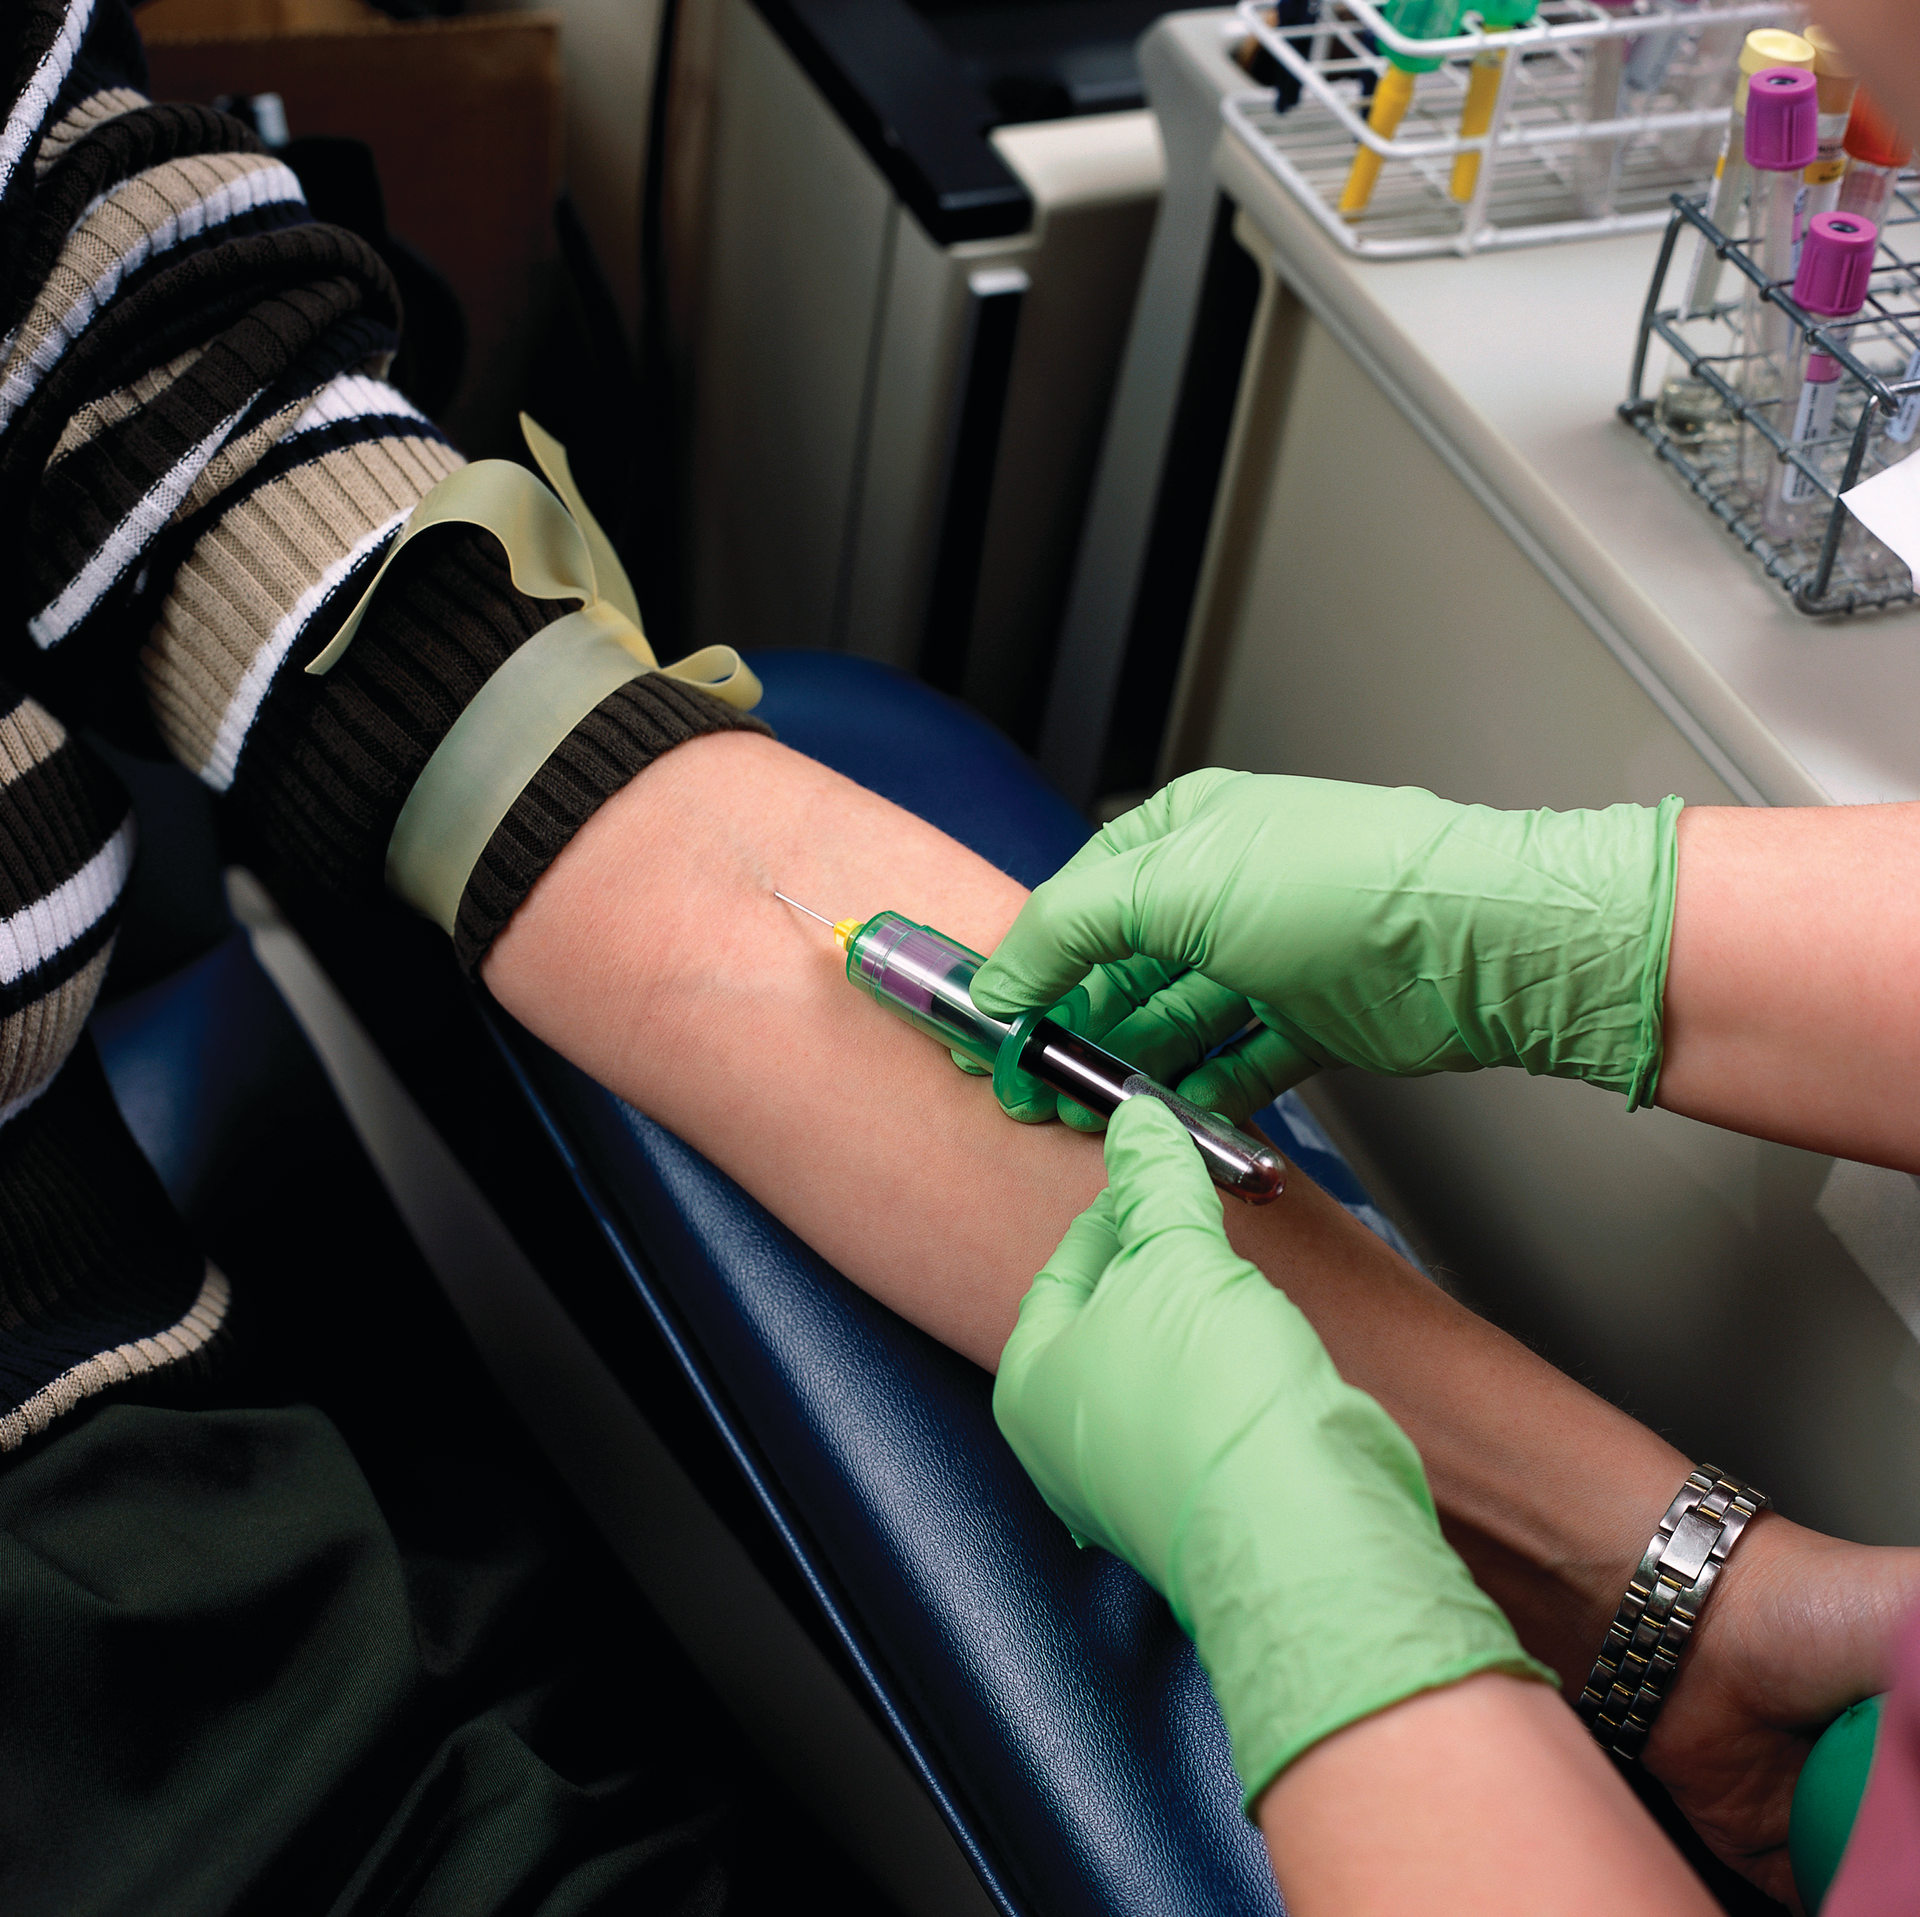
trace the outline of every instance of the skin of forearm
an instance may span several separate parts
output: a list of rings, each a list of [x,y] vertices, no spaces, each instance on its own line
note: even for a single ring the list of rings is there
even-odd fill
[[[550,1044],[700,1150],[864,1289],[945,1343],[992,1368],[1031,1278],[1105,1178],[1099,1142],[1059,1127],[1009,1124],[982,1082],[957,1072],[941,1050],[851,989],[826,931],[773,900],[773,886],[836,918],[893,908],[989,951],[1019,907],[1024,890],[941,833],[801,756],[752,735],[719,735],[676,748],[601,810],[550,871],[488,957],[482,976],[504,1007]],[[1449,1299],[1302,1177],[1267,1209],[1226,1206],[1232,1240],[1308,1313],[1345,1376],[1377,1397],[1419,1446],[1451,1537],[1536,1651],[1571,1679],[1581,1677],[1655,1520],[1688,1468],[1678,1452]]]
[[[799,755],[753,735],[725,734],[687,742],[651,766],[596,814],[538,885],[484,961],[482,979],[507,1010],[578,1065],[692,1144],[859,1285],[948,1345],[991,1367],[1010,1332],[1024,1286],[1105,1179],[1099,1145],[1056,1126],[1017,1128],[1001,1116],[986,1085],[957,1071],[942,1050],[855,991],[827,929],[776,901],[774,887],[835,920],[892,908],[988,950],[1025,896],[1018,885],[928,825]]]
[[[1779,809],[1689,808],[1681,814],[1674,925],[1665,1003],[1664,1058],[1656,1096],[1661,1106],[1706,1122],[1818,1151],[1920,1173],[1920,803],[1877,806]]]
[[[1278,1882],[1295,1917],[1397,1917],[1414,1909],[1438,1917],[1608,1917],[1627,1909],[1671,1917],[1708,1917],[1717,1907],[1632,1797],[1611,1764],[1545,1687],[1496,1674],[1426,1693],[1360,1721],[1309,1750],[1268,1788],[1255,1808]]]

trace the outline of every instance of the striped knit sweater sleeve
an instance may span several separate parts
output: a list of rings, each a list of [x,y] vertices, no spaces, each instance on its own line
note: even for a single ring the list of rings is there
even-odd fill
[[[0,1453],[10,1451],[95,1393],[203,1358],[222,1327],[228,1304],[227,1282],[198,1253],[120,1117],[84,1028],[108,963],[133,850],[133,822],[126,795],[110,772],[35,701],[0,686]]]
[[[415,504],[461,459],[385,378],[402,318],[384,265],[358,238],[310,219],[295,176],[224,115],[146,99],[143,55],[123,0],[11,0],[0,12],[0,572],[11,601],[0,621],[0,705],[0,1453],[104,1389],[187,1364],[224,1334],[227,1286],[198,1256],[121,1121],[83,1028],[107,962],[133,842],[127,803],[113,778],[66,729],[92,724],[130,744],[162,745],[217,790],[284,882],[342,901],[377,891],[394,820],[417,775],[462,708],[518,645],[572,608],[516,592],[497,542],[470,527],[437,528],[402,553],[344,661],[322,679],[303,672],[351,607]],[[456,952],[470,969],[584,820],[653,758],[689,737],[755,723],[702,693],[656,675],[632,682],[589,714],[506,815],[470,880],[455,927]]]
[[[0,531],[15,601],[0,666],[63,717],[158,740],[231,803],[282,874],[337,898],[376,890],[392,825],[411,785],[460,710],[512,650],[572,607],[518,594],[491,534],[447,527],[408,546],[341,666],[318,680],[303,671],[351,608],[416,502],[462,462],[438,431],[384,380],[402,317],[380,258],[354,235],[311,221],[295,178],[238,123],[209,109],[149,103],[137,39],[121,0],[18,0],[11,101],[0,148]],[[456,951],[470,969],[584,819],[663,749],[700,733],[758,724],[707,695],[653,675],[613,693],[573,734],[503,820],[471,879],[456,925]]]

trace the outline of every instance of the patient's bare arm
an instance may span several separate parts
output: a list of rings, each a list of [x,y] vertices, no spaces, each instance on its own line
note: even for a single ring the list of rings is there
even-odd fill
[[[826,931],[775,902],[773,885],[835,918],[893,908],[989,950],[1019,907],[1023,889],[939,832],[803,757],[755,735],[721,734],[686,743],[648,768],[581,831],[494,946],[482,974],[501,1003],[537,1034],[707,1155],[863,1288],[947,1344],[992,1367],[1032,1275],[1104,1179],[1100,1143],[1059,1126],[1017,1127],[1001,1116],[985,1084],[954,1071],[944,1052],[849,988]],[[1419,1446],[1450,1535],[1529,1644],[1577,1689],[1638,1556],[1692,1461],[1448,1298],[1304,1179],[1259,1212],[1228,1205],[1233,1241],[1308,1313],[1345,1376],[1377,1397]],[[1770,1516],[1752,1528],[1700,1631],[1648,1755],[1717,1846],[1777,1888],[1784,1884],[1785,1809],[1807,1729],[1877,1683],[1881,1645],[1920,1591],[1920,1555],[1836,1545]]]

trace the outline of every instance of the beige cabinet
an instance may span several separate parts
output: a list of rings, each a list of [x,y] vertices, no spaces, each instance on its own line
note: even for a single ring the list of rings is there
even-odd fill
[[[936,240],[763,15],[745,0],[718,0],[700,120],[706,155],[697,287],[686,320],[692,413],[694,642],[845,648],[925,674],[1028,738],[1035,730],[1081,518],[1159,192],[1162,158],[1153,116],[1139,109],[1000,128],[990,143],[1031,204],[1020,231],[980,239]]]

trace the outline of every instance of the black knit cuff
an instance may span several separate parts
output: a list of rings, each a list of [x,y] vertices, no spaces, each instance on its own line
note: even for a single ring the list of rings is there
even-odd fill
[[[679,743],[717,731],[746,730],[772,736],[767,724],[698,689],[655,673],[624,684],[583,720],[522,793],[495,832],[466,886],[455,927],[455,952],[464,970],[473,971],[540,877],[593,813],[645,766]]]
[[[0,1364],[0,1452],[10,1451],[80,1401],[154,1371],[203,1359],[225,1316],[225,1281],[206,1264],[123,1122],[90,1040],[82,1043],[44,1094],[0,1130]]]
[[[232,796],[281,877],[323,898],[366,901],[383,885],[386,848],[402,805],[440,741],[500,664],[530,636],[576,609],[571,601],[539,601],[517,591],[498,540],[476,527],[448,526],[415,539],[399,554],[346,654],[328,675],[311,677],[294,661],[280,672],[249,738],[235,777]],[[619,689],[583,720],[515,802],[489,843],[466,888],[455,929],[458,961],[471,972],[546,869],[593,812],[654,758],[690,738],[725,730],[769,731],[763,723],[690,686],[649,674]],[[338,595],[336,625],[364,589],[362,577]]]

